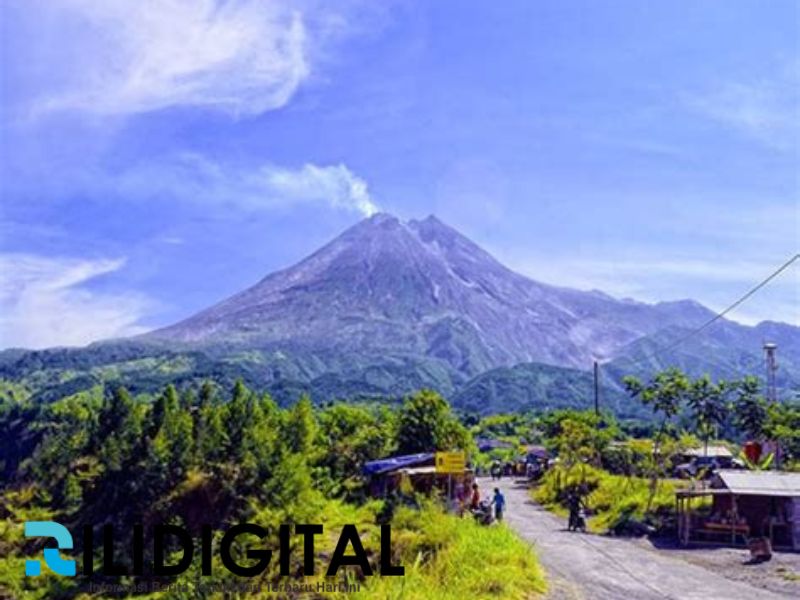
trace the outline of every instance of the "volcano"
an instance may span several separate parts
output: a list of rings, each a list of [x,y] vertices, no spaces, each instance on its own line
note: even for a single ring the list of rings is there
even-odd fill
[[[647,376],[667,366],[678,366],[695,375],[705,373],[727,378],[762,372],[761,348],[764,341],[778,342],[782,360],[779,385],[790,394],[800,380],[800,327],[766,321],[752,328],[723,318],[675,347],[674,343],[714,316],[714,312],[692,300],[651,303],[617,299],[600,291],[582,291],[539,282],[510,270],[469,239],[433,216],[407,222],[387,214],[377,214],[356,224],[299,263],[268,275],[251,287],[176,324],[130,339],[96,344],[82,350],[45,351],[7,359],[5,369],[14,380],[20,365],[50,368],[62,363],[64,369],[89,366],[85,384],[104,382],[110,372],[135,389],[145,380],[152,388],[166,381],[186,381],[208,376],[228,384],[237,377],[272,393],[283,402],[307,392],[316,400],[361,397],[399,397],[422,387],[432,387],[474,410],[517,410],[534,406],[583,406],[592,393],[590,371],[595,360],[603,363],[604,392],[619,408],[626,398],[618,382],[625,373]],[[162,361],[154,370],[152,356]]]
[[[606,362],[647,350],[650,336],[669,337],[704,323],[715,314],[692,299],[652,304],[614,298],[602,292],[576,290],[537,282],[504,266],[476,244],[434,216],[406,222],[387,214],[377,214],[356,224],[316,252],[295,265],[269,275],[250,288],[175,325],[148,334],[148,339],[206,345],[223,343],[246,347],[391,356],[431,357],[469,378],[493,368],[532,362],[578,369],[589,369],[594,360]],[[758,354],[765,332],[723,320],[709,333],[748,347],[741,350]],[[782,333],[798,339],[797,329],[786,325]]]

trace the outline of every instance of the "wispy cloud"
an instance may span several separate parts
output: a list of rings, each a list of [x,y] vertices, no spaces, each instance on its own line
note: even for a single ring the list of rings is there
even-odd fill
[[[35,102],[34,111],[76,110],[99,114],[125,115],[178,106],[205,106],[217,108],[235,115],[256,114],[284,106],[310,72],[307,48],[307,33],[302,13],[290,1],[233,0],[222,2],[215,0],[103,0],[64,0],[39,8],[62,24],[56,33],[73,38],[65,41],[72,45],[71,62],[65,67],[70,75],[60,86]]]
[[[216,162],[197,154],[183,154],[167,160],[135,166],[116,176],[107,183],[109,190],[113,189],[124,198],[131,200],[156,198],[235,207],[258,211],[291,207],[295,205],[316,205],[359,213],[367,217],[379,209],[370,195],[367,183],[343,164],[321,166],[309,163],[295,169],[268,164],[255,167],[230,165]]]
[[[775,149],[784,150],[796,149],[800,135],[800,64],[790,64],[771,76],[752,81],[738,82],[728,82],[682,95],[681,100],[691,109]]]
[[[82,345],[96,340],[136,334],[146,330],[138,323],[152,303],[142,294],[120,294],[92,291],[84,285],[98,277],[118,271],[126,262],[121,259],[88,260],[72,258],[7,253],[0,256],[0,347],[17,347],[36,348],[66,345]]]
[[[227,160],[219,162],[191,149],[192,143],[178,136],[174,149],[163,154],[106,162],[115,153],[116,135],[136,114],[170,108],[205,107],[246,118],[285,106],[317,65],[326,63],[336,42],[371,29],[381,13],[356,0],[333,5],[317,0],[109,0],[98,2],[90,0],[30,0],[23,5],[3,6],[3,16],[18,29],[31,31],[31,36],[17,36],[2,59],[10,84],[4,91],[4,103],[15,108],[7,117],[10,145],[23,149],[12,156],[5,187],[11,198],[36,188],[39,201],[84,195],[95,198],[197,201],[258,210],[310,203],[371,215],[376,209],[365,182],[343,164],[318,166],[310,163],[295,170],[275,165],[269,158],[255,159],[246,166]],[[44,130],[61,132],[56,143],[46,147],[41,141]],[[11,113],[45,117],[14,121]],[[30,62],[30,69],[15,68]],[[79,119],[67,111],[81,112]]]

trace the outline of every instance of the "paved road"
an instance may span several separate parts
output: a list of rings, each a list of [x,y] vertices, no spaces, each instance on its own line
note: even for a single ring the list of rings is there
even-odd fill
[[[775,600],[787,598],[740,582],[734,582],[706,569],[643,547],[630,540],[595,535],[566,532],[564,521],[548,512],[530,500],[526,488],[506,479],[498,483],[484,479],[479,482],[486,495],[494,486],[502,489],[507,501],[506,521],[522,538],[535,544],[541,561],[547,572],[551,591],[547,598],[554,600]]]

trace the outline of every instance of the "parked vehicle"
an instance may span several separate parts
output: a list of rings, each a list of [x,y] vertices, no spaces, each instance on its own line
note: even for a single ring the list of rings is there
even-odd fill
[[[473,517],[480,523],[484,525],[490,525],[494,520],[494,516],[491,504],[488,500],[482,500],[478,505],[478,507],[471,510]]]
[[[718,470],[743,468],[743,462],[735,457],[731,446],[720,443],[711,442],[689,448],[681,452],[680,458],[676,461],[677,465],[674,469],[674,475],[679,478],[690,479],[707,479]],[[755,454],[757,449],[752,443],[748,448],[751,454]]]
[[[675,476],[682,479],[693,479],[697,478],[706,479],[710,478],[713,473],[720,468],[721,465],[716,457],[695,457],[689,461],[676,466],[674,472]]]

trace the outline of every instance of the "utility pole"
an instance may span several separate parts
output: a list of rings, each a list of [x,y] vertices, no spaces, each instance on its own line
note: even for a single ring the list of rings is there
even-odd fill
[[[776,374],[777,369],[776,354],[777,345],[774,343],[768,342],[763,345],[766,357],[766,394],[768,402],[777,402],[777,397]]]
[[[765,341],[763,348],[765,352],[766,364],[766,395],[769,403],[773,403],[777,402],[777,397],[776,374],[777,369],[776,354],[777,344]],[[776,442],[775,453],[775,468],[780,470],[782,455],[780,444]]]
[[[596,415],[598,416],[600,415],[599,404],[599,371],[598,362],[595,360],[593,364],[594,393],[594,407]]]

